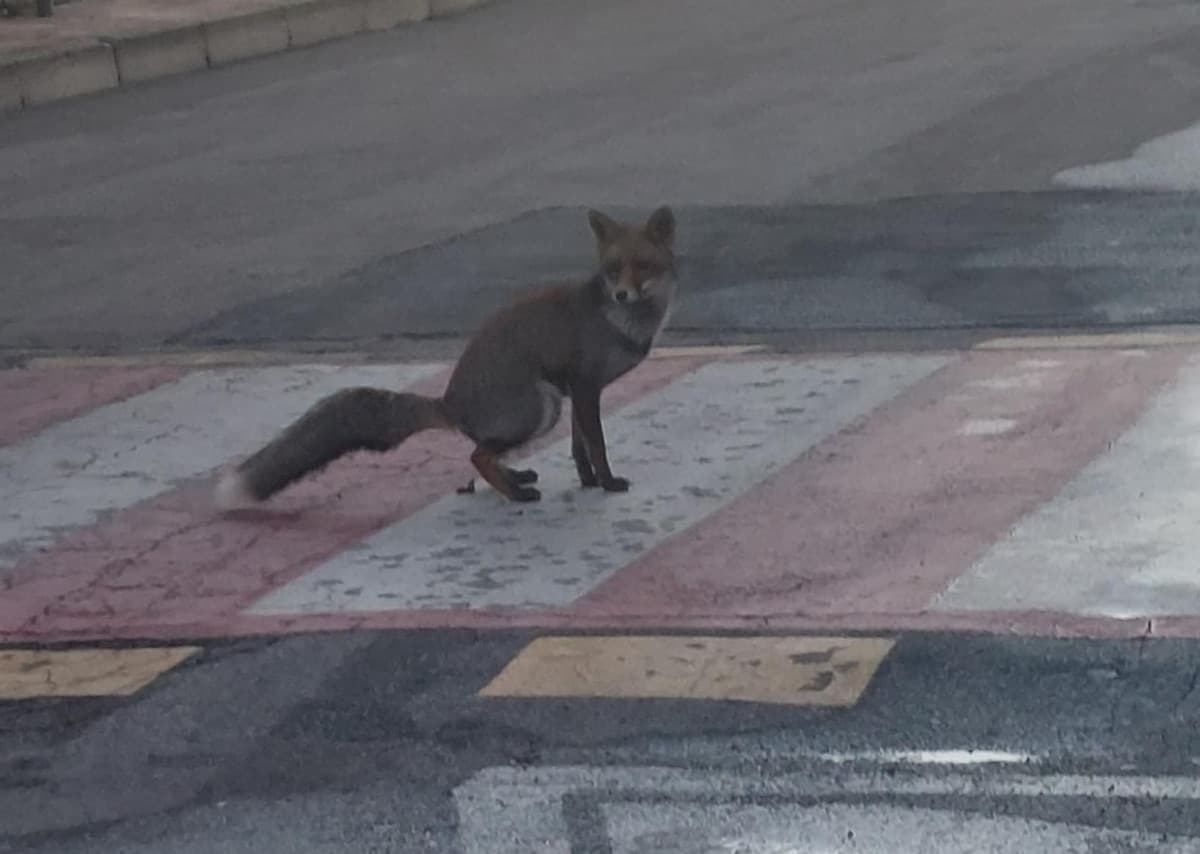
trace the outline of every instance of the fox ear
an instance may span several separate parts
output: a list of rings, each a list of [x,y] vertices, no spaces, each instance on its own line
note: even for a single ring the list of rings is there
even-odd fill
[[[672,247],[675,235],[675,218],[670,207],[663,205],[654,211],[648,219],[645,229],[647,236],[654,242],[668,249]]]
[[[621,227],[617,222],[608,216],[594,209],[588,209],[588,216],[589,224],[598,242],[605,244],[612,242],[620,231]]]

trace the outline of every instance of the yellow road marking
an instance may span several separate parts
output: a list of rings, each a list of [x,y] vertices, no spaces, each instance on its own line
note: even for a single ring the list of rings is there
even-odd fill
[[[856,703],[895,641],[889,639],[856,637],[600,636],[551,636],[538,638],[528,645],[479,693],[486,697],[590,697],[705,699],[819,706],[850,706]]]
[[[1162,347],[1195,344],[1200,343],[1200,331],[1133,331],[1135,332],[1087,333],[1064,335],[1039,335],[1004,337],[988,339],[975,345],[975,349],[983,350],[1022,349],[1049,349],[1125,348]]]
[[[233,365],[255,366],[300,363],[340,363],[365,361],[366,355],[361,353],[333,353],[309,354],[289,351],[239,350],[214,350],[210,351],[141,353],[100,356],[44,356],[27,359],[26,366],[31,369],[72,368],[206,367]]]
[[[40,697],[126,696],[136,692],[198,651],[199,647],[181,646],[155,648],[42,650],[22,649],[0,650],[0,699],[26,699]]]
[[[195,368],[222,366],[259,366],[302,363],[338,364],[361,363],[369,360],[368,354],[361,352],[306,353],[293,351],[251,350],[209,350],[211,351],[152,352],[86,356],[38,356],[29,358],[24,365],[31,369],[176,367]],[[742,355],[763,350],[762,345],[715,345],[697,346],[659,347],[651,351],[649,358],[723,357]],[[436,360],[417,360],[451,364],[454,359]],[[384,363],[389,361],[409,363],[408,360],[381,358]]]
[[[743,355],[749,353],[761,351],[765,348],[761,345],[705,345],[701,346],[666,346],[653,349],[648,358],[718,357]]]

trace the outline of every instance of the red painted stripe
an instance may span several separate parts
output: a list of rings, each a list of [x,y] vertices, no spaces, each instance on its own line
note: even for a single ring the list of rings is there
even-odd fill
[[[1177,371],[1183,357],[1178,351],[1158,350],[1139,356],[1117,352],[973,353],[943,369],[873,412],[859,427],[836,434],[742,498],[641,557],[577,602],[573,613],[583,616],[724,614],[755,615],[919,612],[1025,514],[1054,496],[1081,468],[1135,422],[1153,394]],[[964,435],[959,430],[968,419],[1015,419],[1015,428],[1003,436]],[[1016,366],[1036,358],[1058,363],[1043,370],[1041,385],[1024,383]]]
[[[0,445],[12,444],[35,434],[56,422],[80,415],[96,407],[146,392],[159,385],[179,379],[187,372],[173,368],[80,368],[17,369],[0,371]]]
[[[46,553],[15,568],[0,599],[0,640],[34,637],[107,637],[152,632],[158,637],[173,626],[203,627],[205,633],[220,634],[234,624],[236,615],[263,594],[299,576],[369,534],[432,503],[467,481],[474,473],[468,461],[470,446],[466,439],[448,432],[419,435],[389,455],[356,454],[280,494],[265,510],[235,518],[217,516],[210,508],[210,483],[192,484],[134,507],[92,527],[75,532]],[[608,411],[656,389],[700,365],[702,358],[652,359],[605,392],[605,406]],[[531,448],[531,452],[565,436],[570,427],[563,421],[555,431]],[[445,374],[413,388],[426,393],[440,392],[447,378]]]
[[[1156,616],[1149,620],[1150,627],[1149,634],[1153,636],[1195,638],[1200,636],[1200,616],[1190,615],[1183,615],[1179,616]]]

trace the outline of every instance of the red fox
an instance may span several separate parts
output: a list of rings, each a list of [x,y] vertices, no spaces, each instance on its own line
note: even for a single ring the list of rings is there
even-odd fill
[[[500,458],[552,429],[560,418],[563,397],[570,397],[572,414],[572,455],[581,485],[618,493],[627,490],[630,482],[610,471],[600,415],[601,390],[645,360],[668,315],[675,292],[675,218],[670,208],[662,205],[640,226],[625,225],[596,210],[588,210],[588,221],[596,240],[599,270],[584,282],[547,288],[511,304],[491,316],[467,343],[440,398],[366,387],[347,388],[322,399],[272,441],[220,478],[214,493],[218,508],[232,509],[265,500],[287,486],[353,450],[388,451],[419,431],[434,429],[458,430],[476,444],[469,460],[485,481],[510,500],[524,502],[539,500],[536,471],[509,469]]]

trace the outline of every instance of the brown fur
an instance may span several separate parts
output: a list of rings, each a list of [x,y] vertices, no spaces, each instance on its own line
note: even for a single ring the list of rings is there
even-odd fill
[[[599,271],[585,282],[544,288],[492,314],[467,344],[440,399],[369,388],[348,389],[327,397],[224,478],[218,488],[218,503],[231,507],[240,498],[261,502],[294,481],[355,450],[387,451],[422,429],[457,429],[477,444],[471,460],[479,474],[506,497],[518,501],[538,500],[537,472],[508,469],[499,458],[553,428],[560,415],[563,396],[572,402],[572,454],[582,486],[623,492],[630,483],[611,473],[600,418],[601,390],[644,360],[667,317],[674,292],[674,218],[669,208],[660,207],[642,227],[625,226],[594,210],[587,215],[596,240]]]

